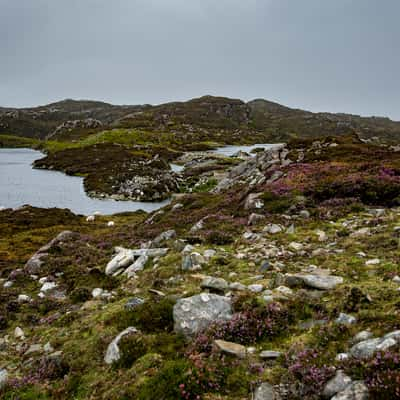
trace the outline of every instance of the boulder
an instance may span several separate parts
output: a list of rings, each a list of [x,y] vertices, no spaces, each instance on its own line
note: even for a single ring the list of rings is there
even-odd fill
[[[264,382],[266,383],[263,383],[257,387],[254,393],[254,400],[278,400],[278,397],[273,387],[273,386],[268,383]]]
[[[214,290],[220,292],[224,292],[227,288],[228,290],[228,285],[227,281],[222,278],[208,276],[203,279],[203,280],[200,286],[201,286],[202,289],[208,289],[212,291]]]
[[[246,354],[246,347],[242,345],[232,342],[221,340],[216,340],[215,339],[214,344],[221,352],[236,356],[236,357],[241,358],[245,358]]]
[[[329,399],[336,394],[343,391],[346,387],[350,385],[352,381],[352,379],[348,376],[341,370],[338,370],[333,378],[328,381],[325,386],[323,392],[323,397]]]
[[[384,351],[400,343],[400,331],[393,331],[380,338],[377,338],[364,340],[354,345],[350,350],[350,355],[356,358],[369,358],[373,356],[375,352],[380,351]]]
[[[359,381],[355,381],[349,385],[342,391],[338,393],[333,397],[332,396],[331,400],[367,400],[369,397],[368,389],[364,383],[365,382]]]
[[[201,294],[186,298],[181,299],[177,301],[173,308],[174,329],[177,333],[181,333],[188,337],[190,337],[205,329],[214,322],[219,321],[229,321],[232,317],[232,309],[230,299],[226,297],[214,294],[202,293]]]
[[[117,335],[109,345],[108,345],[104,360],[106,364],[111,364],[114,362],[119,360],[121,355],[120,354],[119,343],[121,339],[125,336],[139,333],[137,329],[133,327],[129,327]]]

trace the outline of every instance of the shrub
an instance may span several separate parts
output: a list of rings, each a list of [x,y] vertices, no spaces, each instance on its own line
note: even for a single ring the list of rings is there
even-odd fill
[[[88,288],[84,287],[78,287],[71,292],[70,296],[71,300],[73,303],[77,303],[84,302],[88,300],[93,296],[91,296],[91,292]]]

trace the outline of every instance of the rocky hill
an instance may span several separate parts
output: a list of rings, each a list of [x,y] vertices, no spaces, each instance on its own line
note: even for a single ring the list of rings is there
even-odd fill
[[[167,132],[181,136],[198,136],[212,140],[220,138],[233,143],[243,140],[243,133],[248,143],[258,140],[277,142],[285,141],[294,137],[315,137],[323,135],[340,135],[354,133],[365,139],[375,138],[383,142],[397,142],[400,136],[400,123],[386,118],[368,117],[346,114],[316,113],[290,108],[262,99],[253,100],[247,103],[240,100],[221,97],[206,96],[183,102],[175,102],[154,106],[148,105],[118,106],[101,102],[66,100],[39,107],[22,109],[0,108],[0,134],[9,134],[43,139],[45,138],[72,139],[84,136],[102,129],[119,128],[137,128],[154,132]]]
[[[7,400],[23,399],[184,400],[379,400],[400,398],[400,285],[400,153],[397,149],[364,143],[354,136],[322,137],[318,140],[295,140],[231,163],[208,154],[181,154],[178,158],[188,166],[184,174],[189,181],[203,174],[204,181],[192,187],[194,193],[177,195],[169,205],[150,214],[142,212],[84,218],[67,210],[26,208],[0,210],[0,398]],[[244,114],[233,123],[241,124],[248,117]]]

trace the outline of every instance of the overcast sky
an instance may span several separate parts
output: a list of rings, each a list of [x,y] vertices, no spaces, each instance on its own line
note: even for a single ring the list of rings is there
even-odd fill
[[[0,106],[33,106],[66,98],[95,99],[121,104],[159,103],[176,100],[184,100],[206,94],[221,95],[248,100],[261,97],[295,107],[318,111],[349,112],[367,115],[384,115],[400,121],[400,0],[0,0]]]

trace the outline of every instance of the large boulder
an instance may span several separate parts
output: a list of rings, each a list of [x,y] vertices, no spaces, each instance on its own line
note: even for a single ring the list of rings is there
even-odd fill
[[[328,381],[325,386],[323,392],[323,397],[329,399],[338,393],[343,391],[344,390],[352,383],[352,379],[348,376],[341,370],[338,370],[333,378]]]
[[[174,329],[176,332],[181,333],[190,338],[205,329],[214,322],[219,321],[226,321],[232,319],[232,309],[230,299],[226,297],[214,294],[202,293],[201,294],[178,300],[173,309]]]
[[[400,329],[387,334],[380,338],[375,338],[361,341],[353,346],[350,350],[350,355],[356,358],[369,358],[373,356],[375,352],[384,351],[400,343]]]
[[[48,243],[42,247],[27,261],[25,265],[25,269],[31,274],[36,274],[40,272],[41,267],[43,264],[45,259],[48,255],[49,251],[53,247],[78,236],[80,234],[67,230],[60,233],[53,239]]]
[[[365,384],[361,381],[355,381],[355,382],[349,385],[342,391],[338,393],[333,397],[332,396],[331,400],[367,400],[369,397],[368,389]]]

